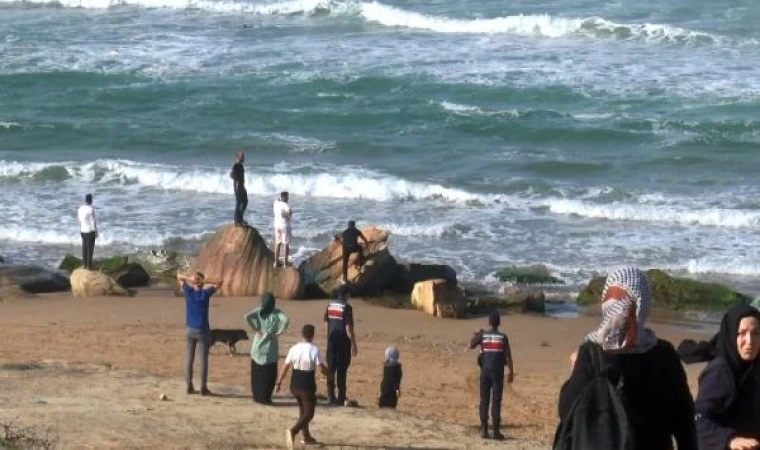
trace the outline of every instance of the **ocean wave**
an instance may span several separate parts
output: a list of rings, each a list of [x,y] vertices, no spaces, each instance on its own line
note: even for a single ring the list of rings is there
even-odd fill
[[[426,30],[443,33],[490,34],[508,34],[554,38],[576,35],[604,38],[687,44],[716,43],[725,39],[724,37],[663,24],[626,24],[616,23],[599,17],[577,18],[566,18],[549,15],[517,15],[485,19],[464,20],[430,16],[374,2],[360,4],[362,16],[368,21],[391,27],[399,27]]]
[[[24,3],[44,5],[57,5],[69,8],[102,9],[127,6],[146,8],[159,8],[185,10],[200,10],[221,13],[244,13],[262,15],[326,14],[335,15],[358,15],[364,20],[384,26],[425,30],[442,33],[485,34],[507,34],[556,38],[575,35],[603,38],[686,44],[711,44],[721,42],[727,38],[707,33],[664,24],[638,23],[626,24],[613,22],[600,17],[568,18],[542,14],[515,15],[483,19],[456,19],[426,15],[377,2],[368,2],[329,0],[291,0],[279,2],[264,3],[227,0],[218,1],[202,0],[0,0],[0,3]]]
[[[636,221],[733,228],[753,228],[760,225],[760,211],[716,208],[708,209],[681,209],[673,205],[656,205],[621,203],[617,202],[610,204],[596,204],[575,200],[562,199],[560,200],[550,200],[546,204],[550,212],[557,214],[573,215],[586,218],[616,221]]]
[[[518,200],[507,196],[495,194],[478,194],[433,183],[415,182],[354,167],[324,167],[322,171],[314,173],[293,173],[296,169],[286,165],[280,165],[272,169],[249,168],[246,186],[250,195],[272,195],[285,189],[294,195],[342,199],[366,199],[378,201],[395,201],[438,200],[466,204],[483,204],[506,203]],[[212,167],[186,167],[181,170],[169,165],[142,163],[126,160],[100,160],[85,164],[73,162],[43,163],[25,163],[13,161],[0,161],[0,179],[44,179],[51,172],[57,182],[63,179],[93,183],[115,184],[171,190],[216,194],[230,194],[231,185],[226,168]]]
[[[682,269],[691,274],[724,274],[744,276],[755,276],[760,274],[760,265],[744,261],[740,258],[710,259],[712,258],[701,258],[689,260]]]
[[[151,233],[123,230],[118,229],[107,230],[100,233],[97,244],[106,246],[118,244],[127,244],[137,246],[160,246],[168,242],[187,241],[197,241],[202,239],[205,233],[194,233],[183,235],[176,235],[169,233]],[[43,230],[11,224],[0,228],[0,241],[8,241],[54,245],[81,245],[81,236],[75,232],[68,233],[52,230]]]

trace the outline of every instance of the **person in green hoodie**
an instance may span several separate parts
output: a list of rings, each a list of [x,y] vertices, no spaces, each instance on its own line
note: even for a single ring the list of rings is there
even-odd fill
[[[271,292],[267,291],[262,295],[260,306],[245,314],[244,318],[246,323],[254,330],[255,334],[251,348],[251,388],[254,401],[263,404],[272,404],[272,395],[275,387],[277,376],[277,367],[279,356],[279,347],[278,336],[286,330],[289,324],[289,318],[280,310],[275,307],[275,298]]]

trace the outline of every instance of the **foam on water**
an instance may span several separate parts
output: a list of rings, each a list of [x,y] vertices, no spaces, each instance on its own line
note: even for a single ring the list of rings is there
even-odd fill
[[[260,168],[249,168],[246,185],[249,194],[269,196],[286,189],[294,195],[343,199],[359,198],[381,201],[424,200],[439,200],[460,203],[506,203],[512,201],[511,197],[500,195],[479,195],[459,189],[445,187],[440,184],[415,182],[354,167],[325,167],[323,171],[309,174],[295,173],[286,165],[280,165],[282,172],[273,172],[269,168],[263,176]],[[99,160],[88,164],[72,162],[26,163],[14,161],[0,161],[0,178],[32,178],[53,167],[63,169],[73,181],[78,181],[134,185],[159,189],[219,194],[229,194],[231,188],[227,168],[211,167],[190,167],[179,171],[173,166],[144,163],[126,160]]]
[[[557,214],[574,215],[587,218],[620,221],[639,221],[691,225],[696,225],[731,228],[754,228],[760,225],[760,211],[715,208],[698,210],[679,208],[667,205],[632,204],[617,202],[610,204],[594,204],[582,201],[562,199],[548,201],[547,205],[550,211]]]
[[[200,240],[205,233],[193,233],[182,235],[175,235],[169,232],[163,233],[156,232],[150,233],[132,231],[118,227],[104,230],[99,235],[97,244],[107,246],[117,244],[127,244],[137,246],[160,246],[171,240]],[[81,245],[81,236],[75,232],[67,233],[49,229],[45,230],[31,228],[27,226],[8,224],[0,229],[0,241],[10,241],[26,243],[36,243],[52,245]]]

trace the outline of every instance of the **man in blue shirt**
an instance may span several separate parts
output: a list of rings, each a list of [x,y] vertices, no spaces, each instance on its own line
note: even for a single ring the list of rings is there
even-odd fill
[[[207,386],[209,343],[209,300],[223,281],[213,283],[205,281],[204,273],[197,272],[191,277],[177,274],[177,280],[186,300],[187,353],[185,369],[187,393],[192,394],[196,392],[193,385],[193,367],[196,349],[199,344],[201,353],[200,372],[201,386],[200,395],[205,396],[212,395]],[[193,285],[188,284],[189,280]]]

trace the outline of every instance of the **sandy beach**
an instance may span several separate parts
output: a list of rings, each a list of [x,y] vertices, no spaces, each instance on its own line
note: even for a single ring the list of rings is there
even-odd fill
[[[280,407],[262,407],[250,401],[248,342],[238,344],[238,355],[229,357],[223,344],[212,348],[210,363],[210,389],[219,395],[208,398],[185,395],[183,378],[184,344],[184,300],[163,289],[141,289],[135,297],[74,299],[67,293],[0,301],[0,318],[4,344],[0,351],[0,418],[26,426],[48,427],[63,448],[282,448],[282,430],[296,419],[297,411],[290,396],[283,392],[274,400]],[[559,388],[568,375],[568,356],[584,334],[596,324],[596,318],[560,319],[515,314],[503,316],[502,330],[509,336],[515,360],[515,383],[505,389],[503,413],[508,439],[504,444],[477,438],[477,376],[476,353],[463,351],[472,332],[485,326],[485,319],[439,320],[411,310],[390,310],[354,299],[359,354],[349,372],[348,397],[357,401],[359,408],[319,408],[311,431],[328,448],[549,448],[556,424],[556,402]],[[399,348],[405,371],[398,411],[381,411],[376,407],[384,348],[391,343]],[[291,317],[291,326],[281,340],[281,356],[298,338],[298,331],[305,322],[318,325],[316,343],[325,349],[321,322],[325,301],[281,302],[277,305]],[[243,328],[243,314],[259,304],[256,298],[213,298],[210,315],[212,328]],[[686,337],[705,338],[676,326],[651,323],[657,334],[676,343]],[[687,366],[693,393],[701,365]],[[324,382],[319,383],[320,394],[324,394]]]

